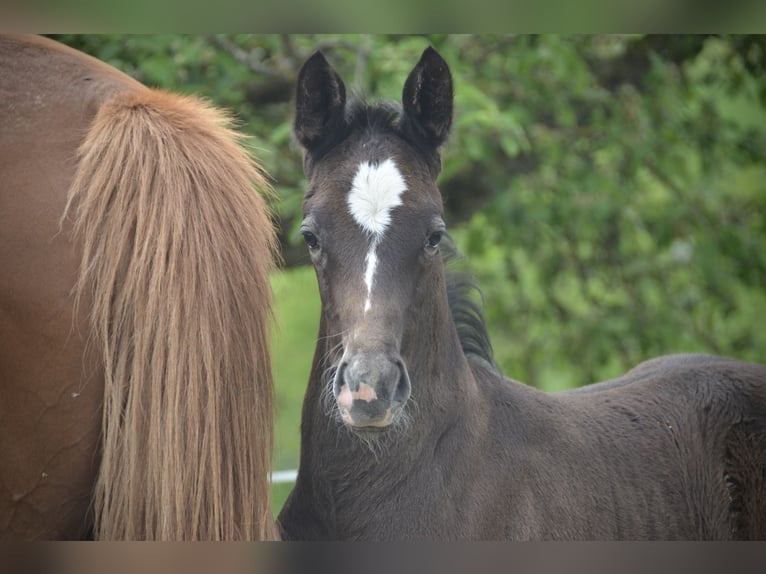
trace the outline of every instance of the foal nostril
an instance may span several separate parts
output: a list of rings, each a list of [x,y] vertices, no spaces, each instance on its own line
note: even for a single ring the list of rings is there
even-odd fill
[[[397,364],[399,372],[399,378],[393,397],[392,402],[399,405],[403,404],[408,400],[411,393],[411,384],[406,367],[402,361],[397,361]]]
[[[347,363],[344,361],[339,364],[334,370],[332,374],[333,386],[333,390],[336,396],[337,396],[345,382],[345,372]]]
[[[336,399],[338,405],[342,411],[347,411],[351,409],[353,402],[353,398],[349,384],[345,381],[346,367],[346,363],[344,362],[339,365],[334,374],[333,383],[333,393]]]

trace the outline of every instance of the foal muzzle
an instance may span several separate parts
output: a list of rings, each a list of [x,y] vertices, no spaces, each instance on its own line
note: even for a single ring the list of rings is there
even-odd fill
[[[406,367],[400,357],[390,357],[381,353],[358,353],[344,356],[337,370],[333,386],[333,390],[343,422],[355,430],[382,430],[396,421],[411,393],[411,386]]]

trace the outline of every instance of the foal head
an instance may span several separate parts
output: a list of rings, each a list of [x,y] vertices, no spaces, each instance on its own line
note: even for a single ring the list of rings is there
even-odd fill
[[[332,392],[343,422],[352,429],[364,433],[382,430],[398,420],[411,392],[411,383],[401,346],[422,301],[443,278],[439,245],[444,230],[441,197],[435,182],[441,166],[438,149],[448,135],[452,117],[452,80],[447,64],[435,50],[427,48],[405,82],[401,109],[392,103],[372,106],[356,100],[347,102],[344,83],[320,53],[314,55],[304,64],[298,78],[294,132],[304,149],[304,170],[309,182],[303,205],[304,218],[301,230],[316,269],[323,308],[323,321],[326,334],[339,340],[337,356],[332,358]]]

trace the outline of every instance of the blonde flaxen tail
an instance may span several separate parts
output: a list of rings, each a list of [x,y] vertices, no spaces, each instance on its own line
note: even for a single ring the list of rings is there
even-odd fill
[[[264,174],[243,148],[241,138],[230,129],[227,115],[198,100],[146,89],[120,97],[100,108],[80,150],[79,163],[64,216],[73,218],[76,239],[83,253],[77,298],[90,312],[91,340],[102,360],[105,374],[101,463],[94,496],[95,538],[106,540],[210,540],[269,539],[277,536],[269,501],[268,475],[271,463],[273,391],[268,346],[271,319],[271,292],[268,278],[275,256],[274,228],[261,193],[269,190]]]

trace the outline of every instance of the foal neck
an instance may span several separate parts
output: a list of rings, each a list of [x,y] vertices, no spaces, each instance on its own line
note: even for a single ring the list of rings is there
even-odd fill
[[[463,349],[448,301],[444,275],[440,274],[433,290],[422,294],[413,309],[411,321],[403,336],[402,353],[408,365],[412,382],[412,395],[417,404],[413,410],[421,426],[437,430],[441,423],[451,421],[464,415],[473,407],[478,396],[477,384]]]

